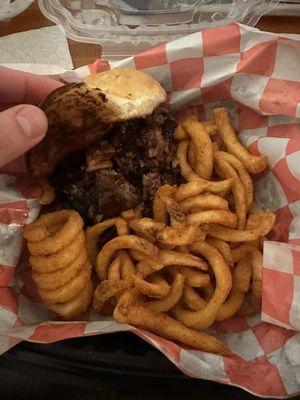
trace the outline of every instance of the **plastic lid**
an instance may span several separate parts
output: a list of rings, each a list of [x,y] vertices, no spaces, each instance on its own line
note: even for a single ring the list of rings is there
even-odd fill
[[[46,17],[55,22],[62,25],[68,37],[77,41],[102,44],[103,50],[103,57],[109,60],[119,60],[148,49],[156,45],[161,44],[200,30],[207,27],[228,23],[233,21],[254,26],[262,15],[274,8],[280,0],[174,0],[150,0],[146,1],[134,0],[39,0],[38,2],[41,10]]]

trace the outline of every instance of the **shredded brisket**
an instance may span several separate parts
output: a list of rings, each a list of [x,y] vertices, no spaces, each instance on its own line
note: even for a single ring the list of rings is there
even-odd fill
[[[149,214],[154,193],[158,186],[168,183],[172,184],[177,182],[180,176],[176,158],[176,147],[173,137],[176,121],[171,118],[166,110],[158,108],[150,116],[115,125],[108,134],[85,150],[73,154],[62,161],[55,170],[50,179],[56,191],[57,201],[65,207],[77,209],[88,223],[94,223],[113,216],[119,215],[121,211],[132,208],[143,201]]]

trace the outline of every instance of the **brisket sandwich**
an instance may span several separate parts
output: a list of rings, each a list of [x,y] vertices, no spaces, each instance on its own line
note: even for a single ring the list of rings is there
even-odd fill
[[[47,177],[54,188],[56,193],[55,206],[75,209],[81,214],[87,223],[94,223],[110,217],[119,215],[121,211],[133,208],[144,201],[145,211],[150,210],[154,193],[157,187],[167,183],[172,184],[178,182],[180,175],[176,159],[176,147],[173,136],[177,124],[164,107],[166,92],[158,82],[143,72],[125,67],[88,76],[83,83],[66,85],[53,91],[41,106],[48,118],[49,124],[47,135],[28,155],[28,166],[31,173],[36,178]]]

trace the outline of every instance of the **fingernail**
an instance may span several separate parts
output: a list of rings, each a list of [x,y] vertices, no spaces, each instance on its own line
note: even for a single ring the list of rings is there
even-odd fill
[[[40,138],[44,136],[47,130],[47,119],[43,111],[38,108],[39,107],[29,105],[23,107],[15,116],[17,122],[24,135],[31,139]]]

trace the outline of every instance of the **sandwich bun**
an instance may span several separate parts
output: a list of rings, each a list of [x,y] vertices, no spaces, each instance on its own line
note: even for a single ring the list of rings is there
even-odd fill
[[[152,113],[158,106],[166,101],[166,92],[156,80],[141,71],[128,68],[118,68],[90,75],[81,83],[65,85],[53,91],[40,106],[48,118],[48,130],[44,139],[28,153],[27,163],[30,173],[37,178],[50,175],[58,163],[69,154],[84,148],[99,139],[110,130],[112,124],[119,123],[134,119],[146,117]]]

